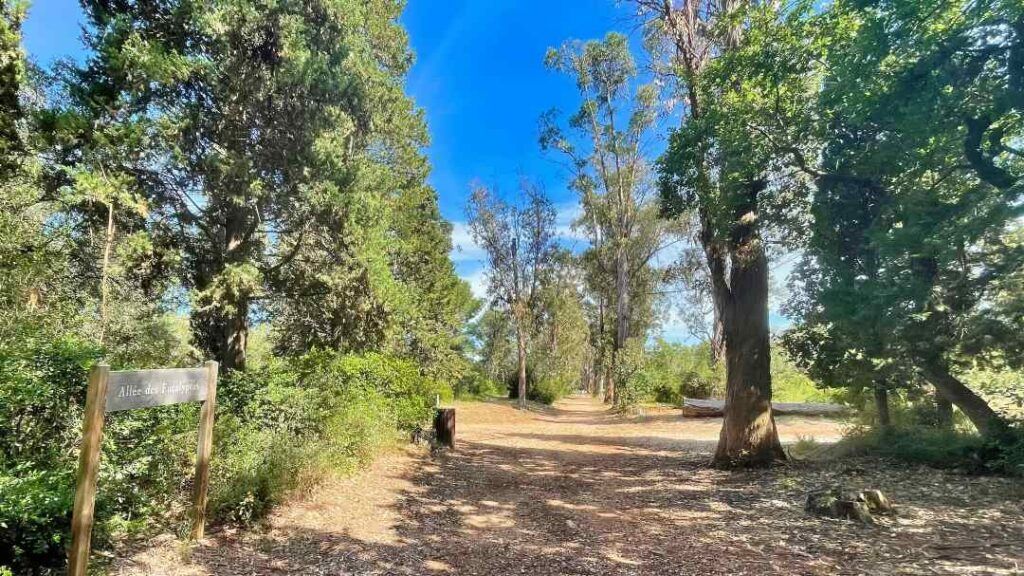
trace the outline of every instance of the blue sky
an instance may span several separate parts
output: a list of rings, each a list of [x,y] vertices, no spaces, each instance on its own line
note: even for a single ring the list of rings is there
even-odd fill
[[[538,116],[552,107],[567,113],[578,107],[578,97],[572,79],[544,69],[543,60],[546,50],[567,40],[600,38],[612,30],[629,32],[633,27],[627,7],[617,6],[614,0],[410,0],[402,21],[408,30],[417,61],[407,81],[408,92],[426,113],[432,140],[427,152],[434,168],[429,181],[438,192],[443,215],[455,224],[453,239],[457,246],[452,255],[458,272],[480,291],[483,287],[483,263],[464,227],[464,210],[471,182],[477,180],[496,186],[505,193],[514,192],[522,175],[542,184],[559,209],[561,227],[566,230],[575,212],[575,199],[565,186],[567,175],[555,160],[542,154],[538,145]],[[76,0],[34,0],[24,30],[26,48],[39,65],[47,65],[60,56],[82,59],[81,30],[82,12]],[[670,319],[665,322],[664,335],[670,340],[687,340],[685,328]]]

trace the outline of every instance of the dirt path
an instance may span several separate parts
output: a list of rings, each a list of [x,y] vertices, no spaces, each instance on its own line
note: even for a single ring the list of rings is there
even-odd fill
[[[458,404],[458,450],[436,457],[413,451],[384,458],[359,476],[326,487],[308,500],[283,507],[270,518],[267,530],[257,534],[221,530],[200,547],[189,549],[168,539],[155,543],[114,569],[117,574],[197,575],[260,574],[350,575],[400,574],[533,575],[818,574],[1021,574],[1024,569],[1024,505],[1021,488],[1009,479],[951,476],[930,469],[879,466],[862,462],[793,465],[762,472],[720,472],[705,467],[720,425],[720,420],[683,420],[670,412],[629,420],[611,415],[590,398],[572,398],[539,412],[520,412],[503,403]],[[835,482],[882,489],[896,500],[900,514],[872,527],[805,516],[802,506],[806,491]],[[808,436],[829,442],[842,432],[834,422],[806,419],[782,419],[779,426],[785,442]]]

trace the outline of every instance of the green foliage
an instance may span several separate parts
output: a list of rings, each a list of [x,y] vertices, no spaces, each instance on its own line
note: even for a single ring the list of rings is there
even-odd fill
[[[890,428],[886,430],[864,429],[850,435],[842,441],[838,450],[848,453],[863,453],[941,468],[953,468],[974,473],[995,473],[1016,476],[1024,476],[1024,432],[1018,429],[1007,430],[999,438],[985,438],[975,434],[922,426]]]
[[[25,69],[25,58],[21,46],[20,27],[25,15],[26,6],[23,2],[12,0],[1,0],[0,5],[0,179],[5,178],[9,173],[17,168],[19,158],[24,151],[22,139],[18,131],[17,121],[23,116],[18,92],[24,83]]]
[[[19,41],[23,3],[1,0],[0,16],[0,494],[0,565],[15,571],[59,571],[64,561],[87,369],[101,359],[116,369],[194,366],[211,356],[222,361],[210,510],[216,519],[252,521],[288,492],[364,462],[401,432],[426,422],[437,394],[446,398],[467,369],[461,323],[476,312],[475,301],[448,258],[450,229],[439,213],[436,192],[426,185],[426,126],[403,89],[412,54],[398,20],[403,4],[387,1],[241,3],[227,0],[197,5],[145,5],[85,1],[87,61],[82,67],[63,62],[47,73],[29,73]],[[106,420],[96,513],[95,548],[129,533],[185,522],[199,408],[192,404],[109,414]],[[248,335],[254,358],[251,372],[243,372]]]
[[[707,342],[692,346],[669,343],[659,339],[648,352],[648,357],[643,372],[645,377],[651,381],[655,393],[653,399],[659,402],[680,405],[684,398],[705,398],[718,397],[724,394],[725,371],[722,363],[712,363],[710,346]]]
[[[60,563],[54,561],[64,555],[65,546],[69,543],[67,525],[73,500],[74,475],[67,472],[60,473],[47,470],[16,469],[0,472],[0,493],[4,494],[0,502],[0,560],[9,568],[20,571],[39,566],[54,566]]]
[[[685,398],[722,398],[725,393],[725,369],[721,362],[712,362],[711,345],[706,342],[694,345],[672,343],[659,339],[644,351],[642,357],[637,358],[635,350],[626,363],[634,368],[622,391],[624,403],[654,402],[681,405]],[[791,362],[786,355],[773,349],[771,368],[773,387],[773,399],[782,402],[831,402],[836,400],[835,395],[820,389]]]
[[[785,402],[832,402],[836,401],[836,395],[817,386],[815,382],[801,371],[789,358],[785,352],[773,346],[771,366],[773,393],[772,397],[774,401]]]
[[[68,516],[73,495],[76,444],[81,424],[81,406],[84,402],[86,369],[97,357],[99,349],[72,338],[50,341],[38,332],[33,339],[0,343],[0,439],[0,491],[4,496],[0,501],[0,564],[19,570],[34,566],[59,566],[68,536]]]
[[[797,274],[801,287],[789,306],[799,325],[785,341],[801,365],[829,385],[893,389],[918,387],[926,382],[944,389],[951,398],[975,396],[959,379],[966,370],[995,361],[996,366],[1019,355],[1018,326],[1006,280],[1018,274],[1024,261],[1017,242],[1024,165],[1019,150],[1007,144],[1024,136],[1020,95],[1024,57],[1024,31],[1019,3],[941,1],[909,4],[898,2],[837,2],[821,17],[826,72],[813,113],[818,125],[810,133],[820,140],[820,166],[811,169],[818,183],[812,206],[814,221],[804,262]],[[1002,417],[981,403],[966,414],[982,431],[1002,427]]]
[[[263,367],[233,374],[223,381],[223,401],[218,415],[210,510],[217,517],[246,522],[255,520],[294,489],[308,489],[327,476],[362,464],[398,437],[396,432],[427,424],[436,395],[449,396],[449,389],[421,375],[413,362],[380,354],[344,355],[320,350],[295,359],[274,361]]]
[[[502,395],[505,391],[496,380],[487,375],[481,368],[475,366],[466,372],[455,385],[454,390],[454,396],[458,399],[474,399],[485,398]]]

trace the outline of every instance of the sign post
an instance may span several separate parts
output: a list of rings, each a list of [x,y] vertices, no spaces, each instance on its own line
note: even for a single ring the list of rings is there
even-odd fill
[[[126,371],[111,372],[107,364],[99,363],[90,371],[83,427],[83,435],[72,520],[72,542],[69,554],[68,576],[85,576],[89,557],[102,433],[105,413],[110,412],[196,401],[203,402],[200,417],[194,498],[192,537],[198,539],[203,538],[209,476],[209,465],[212,448],[218,366],[217,362],[209,361],[203,368]]]
[[[92,369],[89,376],[83,428],[83,441],[81,449],[72,521],[72,545],[69,556],[69,576],[85,576],[89,556],[99,462],[100,445],[103,427],[109,374],[109,365],[99,364]]]
[[[194,501],[192,539],[199,540],[204,537],[206,508],[209,478],[209,463],[212,450],[214,416],[216,403],[216,389],[218,373],[218,363],[210,360],[206,363],[207,379],[207,396],[202,406],[200,416],[197,455],[194,488]]]

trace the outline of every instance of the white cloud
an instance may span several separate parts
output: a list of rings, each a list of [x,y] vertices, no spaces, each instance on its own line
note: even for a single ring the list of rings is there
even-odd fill
[[[452,243],[452,250],[450,254],[451,260],[456,263],[469,262],[481,262],[486,259],[486,254],[482,247],[478,245],[473,238],[468,226],[466,222],[453,222],[451,235]]]
[[[482,299],[487,297],[487,285],[486,268],[483,266],[478,266],[471,270],[460,273],[460,277],[468,283],[474,296]]]
[[[556,210],[555,233],[556,237],[564,241],[578,241],[587,242],[585,235],[580,231],[573,229],[573,226],[582,214],[582,207],[578,202],[573,201],[554,205]]]

